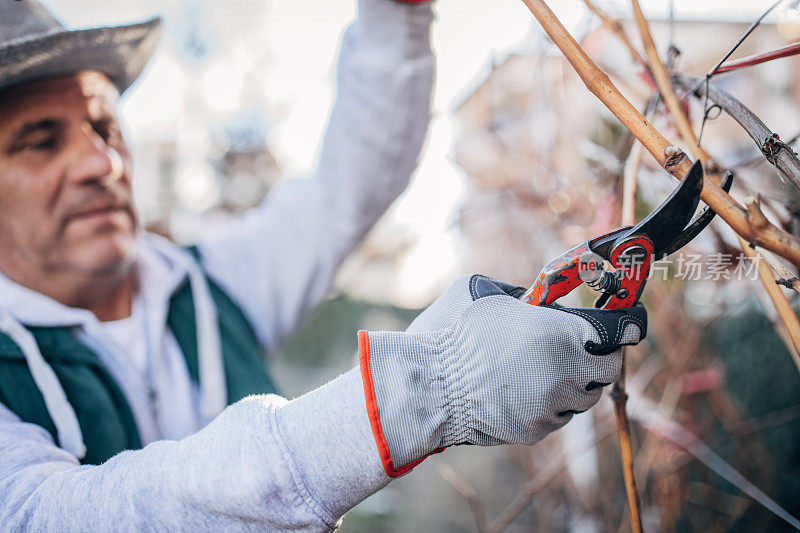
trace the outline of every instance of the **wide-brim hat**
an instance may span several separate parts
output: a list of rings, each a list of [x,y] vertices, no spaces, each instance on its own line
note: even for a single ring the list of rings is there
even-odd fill
[[[37,0],[0,0],[0,90],[23,82],[65,75],[84,70],[95,70],[105,73],[122,93],[138,78],[156,47],[160,33],[160,18],[154,18],[135,24],[78,29],[68,29]]]

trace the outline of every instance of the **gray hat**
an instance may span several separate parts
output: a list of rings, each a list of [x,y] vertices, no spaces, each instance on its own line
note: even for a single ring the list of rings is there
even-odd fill
[[[69,30],[60,22],[37,0],[0,0],[0,89],[23,82],[69,74],[82,70],[97,70],[106,74],[122,93],[135,81],[142,71],[156,46],[160,32],[160,18],[154,18],[144,22],[130,25]]]

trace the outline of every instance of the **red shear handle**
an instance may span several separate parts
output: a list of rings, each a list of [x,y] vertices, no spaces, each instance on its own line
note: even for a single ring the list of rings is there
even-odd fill
[[[565,253],[545,266],[534,283],[522,296],[521,300],[532,305],[550,305],[562,296],[566,295],[583,282],[579,275],[579,263],[581,255],[589,250],[589,245],[587,241]]]
[[[615,309],[633,306],[637,303],[647,280],[654,251],[653,243],[646,237],[640,235],[630,237],[617,244],[611,251],[609,261],[617,271],[621,272],[620,287],[616,294],[611,296],[602,308],[607,309]]]
[[[647,237],[639,235],[628,237],[617,244],[611,250],[609,260],[619,276],[619,284],[613,294],[604,294],[595,302],[595,306],[607,309],[614,309],[634,306],[638,300],[648,277],[654,250],[653,244]],[[532,305],[549,305],[579,286],[585,280],[580,276],[582,269],[591,268],[591,265],[582,264],[581,260],[584,253],[591,250],[587,240],[546,265],[530,288],[522,295],[521,300]]]

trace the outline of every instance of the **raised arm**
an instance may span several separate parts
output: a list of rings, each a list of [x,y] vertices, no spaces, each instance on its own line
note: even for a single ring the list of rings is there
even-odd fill
[[[432,14],[430,2],[404,3],[389,0],[359,0],[359,15],[344,33],[338,67],[337,93],[316,172],[308,178],[289,180],[275,187],[263,204],[222,233],[200,242],[201,258],[207,270],[248,313],[264,346],[273,347],[307,310],[322,299],[340,263],[402,191],[416,165],[429,120],[434,63],[429,37]]]

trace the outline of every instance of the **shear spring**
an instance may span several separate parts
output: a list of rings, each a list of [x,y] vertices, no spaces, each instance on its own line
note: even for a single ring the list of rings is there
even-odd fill
[[[586,282],[588,286],[597,291],[609,294],[615,294],[620,290],[621,279],[617,272],[612,272],[604,271],[600,277],[593,281],[588,281]]]

